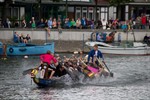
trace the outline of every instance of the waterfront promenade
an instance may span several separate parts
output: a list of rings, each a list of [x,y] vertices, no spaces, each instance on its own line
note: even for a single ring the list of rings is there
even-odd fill
[[[32,40],[31,42],[35,44],[42,44],[47,41],[48,42],[54,41],[55,43],[55,51],[58,52],[72,52],[82,50],[86,52],[90,51],[88,50],[90,49],[83,44],[90,39],[91,35],[91,33],[96,32],[106,32],[108,34],[114,30],[100,30],[82,29],[68,29],[62,30],[61,29],[62,33],[59,32],[59,30],[51,30],[50,36],[49,38],[47,34],[46,36],[46,31],[43,29],[0,29],[0,41],[4,43],[11,44],[13,43],[13,36],[14,32],[18,32],[18,34],[24,33],[23,34],[26,36],[28,34],[30,35]],[[146,33],[149,37],[150,35],[150,30],[134,30],[134,34],[135,34],[136,41],[142,41]],[[117,41],[118,33],[121,33],[121,37],[122,41],[126,41],[127,37],[127,33],[125,33],[121,30],[116,30],[118,32],[115,35],[115,41]],[[131,30],[130,32],[129,30],[128,36],[128,40],[130,41],[134,41],[133,35]]]

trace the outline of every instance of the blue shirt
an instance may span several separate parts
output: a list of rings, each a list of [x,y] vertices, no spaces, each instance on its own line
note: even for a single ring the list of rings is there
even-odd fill
[[[93,61],[96,51],[95,50],[91,50],[88,55],[88,63],[90,61],[90,57],[92,57],[92,61]],[[102,51],[97,50],[97,56],[96,54],[97,58],[102,58],[104,60],[103,56],[101,52]]]
[[[17,35],[15,33],[14,36],[13,41],[16,43],[20,42],[19,41],[19,39]]]
[[[52,28],[52,20],[48,20],[48,27],[51,28]]]

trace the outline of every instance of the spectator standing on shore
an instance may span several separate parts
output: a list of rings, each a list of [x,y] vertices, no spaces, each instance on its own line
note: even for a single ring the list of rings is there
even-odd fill
[[[134,29],[133,28],[133,22],[131,18],[129,21],[128,19],[128,30]]]
[[[107,24],[106,29],[111,29],[112,24],[110,20],[109,20]]]
[[[76,28],[79,29],[81,28],[81,21],[79,17],[76,21]]]
[[[26,28],[27,25],[25,19],[23,19],[21,25],[22,28]]]
[[[100,20],[98,20],[98,24],[97,29],[101,29],[102,27],[102,21]]]
[[[60,17],[58,17],[57,26],[58,24],[58,29],[62,28],[61,27],[61,21]]]
[[[150,15],[148,18],[148,24],[150,30]]]
[[[52,29],[52,23],[53,25],[52,18],[50,17],[47,24],[48,24],[48,28],[51,29]]]
[[[128,27],[127,26],[127,21],[126,21],[122,23],[121,29],[125,32],[126,32]]]
[[[141,23],[142,21],[142,29],[145,29],[146,27],[146,19],[147,19],[145,15],[146,14],[142,14]]]
[[[84,16],[81,21],[82,28],[85,29],[86,29],[86,23],[87,25],[86,20]]]
[[[52,24],[53,29],[56,29],[57,27],[57,23],[56,18],[54,18]]]
[[[90,27],[91,25],[91,29],[94,29],[94,20],[92,20],[91,23]]]
[[[141,29],[141,18],[142,17],[138,16],[135,21],[136,25],[136,29]]]
[[[76,27],[76,23],[72,17],[71,23],[70,21],[71,28],[75,29]]]
[[[104,19],[103,18],[102,23],[103,29],[106,29],[107,23],[108,22]]]
[[[118,22],[119,24],[118,19],[114,20],[112,23],[112,27],[113,29],[117,29],[118,27]]]

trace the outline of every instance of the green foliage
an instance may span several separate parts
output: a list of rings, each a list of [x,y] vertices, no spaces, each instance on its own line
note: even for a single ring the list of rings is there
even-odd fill
[[[53,2],[59,2],[63,0],[61,0],[53,0]]]
[[[108,0],[111,7],[112,6],[119,6],[119,5],[127,3],[134,2],[134,0]]]

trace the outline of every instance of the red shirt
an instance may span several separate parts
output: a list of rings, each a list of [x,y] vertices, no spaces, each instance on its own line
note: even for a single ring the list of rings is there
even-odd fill
[[[142,20],[142,24],[145,25],[146,23],[146,16],[143,16],[141,20]]]
[[[56,59],[53,55],[49,54],[44,54],[40,56],[40,60],[43,62],[50,64],[51,64],[51,60],[52,61],[55,63],[58,61]]]

